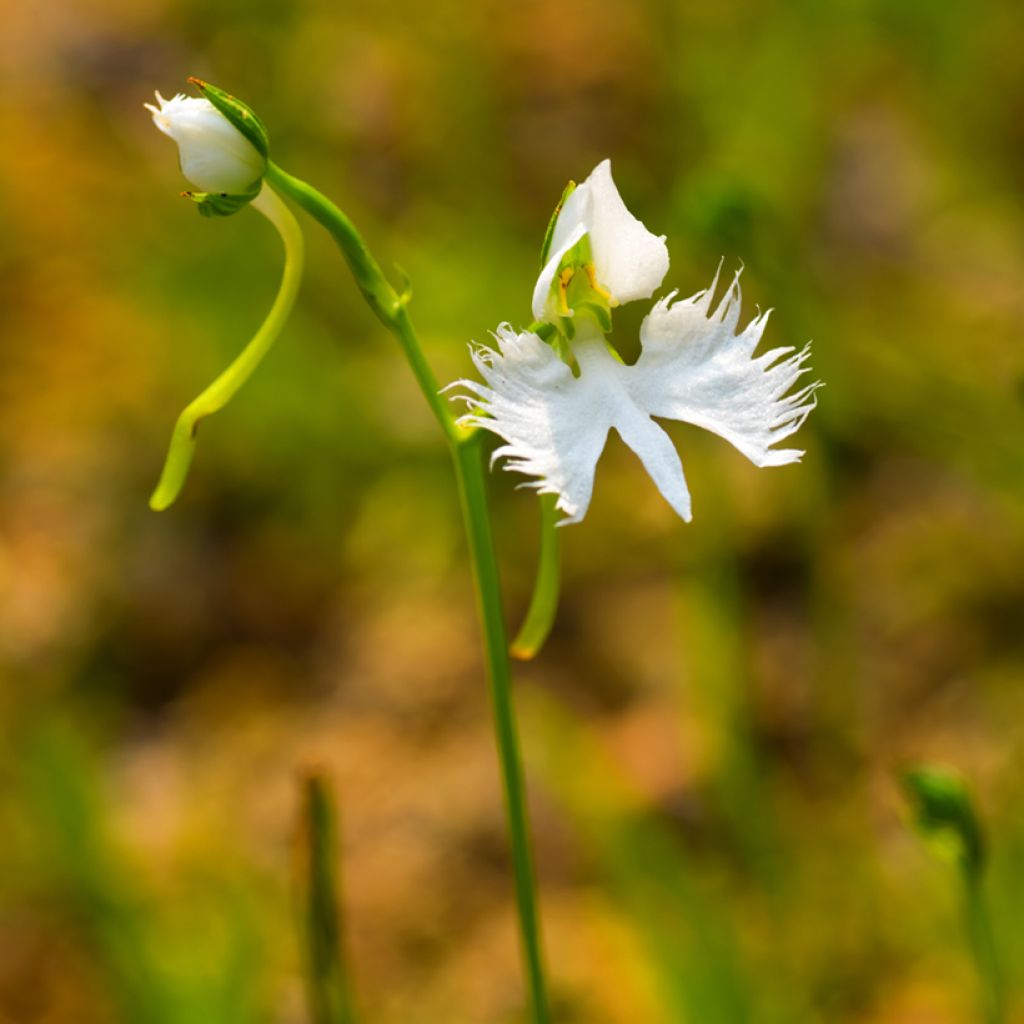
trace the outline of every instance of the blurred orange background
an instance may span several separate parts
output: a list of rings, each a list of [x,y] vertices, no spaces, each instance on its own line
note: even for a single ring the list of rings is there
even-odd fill
[[[630,452],[612,438],[586,521],[564,531],[564,591],[554,636],[536,661],[516,668],[548,955],[560,1022],[967,1022],[980,1018],[952,871],[931,858],[909,826],[896,777],[921,760],[949,765],[971,782],[991,840],[988,892],[1014,1019],[1022,1019],[1024,954],[1024,645],[1024,202],[1024,69],[1020,4],[895,0],[471,4],[62,0],[5,7],[0,45],[0,670],[0,1023],[305,1022],[297,881],[300,774],[315,766],[331,778],[341,810],[345,932],[365,1023],[524,1020],[504,819],[471,588],[448,454],[397,348],[365,307],[329,239],[306,219],[309,267],[295,314],[264,365],[228,408],[204,425],[190,482],[179,504],[159,515],[146,507],[176,414],[233,356],[263,318],[280,271],[279,242],[254,214],[205,221],[183,200],[175,152],[141,105],[197,74],[246,99],[269,126],[274,159],[329,194],[354,218],[385,268],[399,263],[414,283],[413,313],[440,380],[469,373],[468,347],[505,319],[525,325],[544,225],[564,185],[609,155],[623,197],[674,254],[667,284],[689,295],[743,260],[746,311],[775,306],[766,342],[814,346],[813,368],[828,386],[799,438],[804,464],[762,473],[716,437],[672,424],[694,496],[695,523],[679,522]],[[537,503],[498,470],[490,478],[511,624],[530,596]],[[619,348],[634,354],[641,309],[616,316]]]

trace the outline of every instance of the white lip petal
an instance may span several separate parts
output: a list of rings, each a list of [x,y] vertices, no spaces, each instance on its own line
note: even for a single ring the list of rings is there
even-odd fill
[[[595,398],[591,414],[606,419],[639,458],[660,491],[676,512],[686,521],[691,520],[691,500],[680,460],[669,437],[634,397],[629,383],[634,368],[624,365],[612,356],[602,337],[579,337],[572,347],[580,368],[580,381],[585,382]]]
[[[492,431],[506,442],[494,452],[493,459],[505,459],[505,469],[537,478],[529,484],[543,493],[558,494],[557,506],[566,516],[561,525],[581,521],[591,501],[596,463],[604,447],[610,429],[614,428],[639,457],[668,501],[683,519],[690,519],[690,499],[679,459],[667,435],[632,399],[625,384],[630,369],[616,361],[600,336],[580,336],[574,347],[581,370],[578,378],[536,334],[515,332],[505,324],[496,332],[497,350],[477,349],[472,357],[486,384],[465,380],[455,383],[474,410],[459,423]]]
[[[815,406],[814,393],[820,385],[815,383],[791,390],[808,371],[809,345],[795,355],[792,347],[776,348],[754,357],[770,311],[759,315],[737,334],[741,296],[738,273],[718,306],[711,311],[714,283],[710,289],[674,303],[672,294],[657,303],[641,325],[642,352],[629,377],[630,394],[649,414],[695,424],[723,437],[757,466],[775,466],[798,461],[804,452],[796,449],[778,449],[774,446],[798,430]]]
[[[505,468],[536,478],[529,484],[544,493],[556,493],[567,523],[581,520],[590,503],[596,463],[612,428],[637,455],[668,502],[685,521],[691,518],[690,497],[679,456],[654,416],[696,424],[728,440],[757,466],[774,466],[799,461],[802,451],[774,447],[800,427],[814,407],[817,382],[793,389],[807,372],[808,349],[779,348],[754,356],[769,314],[758,315],[737,335],[741,299],[738,274],[717,307],[711,310],[717,276],[711,288],[683,301],[673,302],[674,294],[656,304],[641,327],[642,353],[634,366],[624,365],[612,356],[596,327],[583,320],[572,345],[580,371],[578,378],[535,333],[517,333],[504,324],[495,335],[499,348],[475,350],[472,358],[486,383],[465,380],[455,383],[474,410],[459,422],[494,432],[506,442],[493,455],[506,460]]]

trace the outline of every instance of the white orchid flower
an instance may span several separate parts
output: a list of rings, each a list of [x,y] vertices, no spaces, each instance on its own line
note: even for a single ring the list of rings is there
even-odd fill
[[[250,192],[263,176],[266,169],[266,157],[206,98],[188,97],[179,93],[169,100],[156,91],[157,106],[145,104],[159,130],[174,140],[178,144],[181,168],[184,175],[195,187],[206,192],[234,194]]]
[[[709,288],[683,301],[674,301],[675,292],[656,303],[641,325],[642,352],[634,365],[625,365],[611,350],[596,319],[577,316],[572,338],[564,338],[578,366],[578,375],[539,334],[501,325],[496,333],[497,349],[478,347],[471,354],[484,383],[464,379],[455,383],[472,409],[459,423],[490,431],[506,442],[493,453],[508,469],[534,478],[526,485],[557,497],[557,508],[565,515],[561,525],[581,521],[590,504],[597,461],[613,428],[640,459],[664,497],[685,521],[691,520],[691,501],[679,455],[654,416],[695,424],[723,437],[757,466],[775,466],[800,461],[802,450],[774,447],[798,429],[814,407],[817,382],[791,390],[807,372],[808,349],[776,348],[755,356],[769,313],[758,315],[738,333],[741,299],[738,273],[717,306],[712,307],[718,275]],[[573,193],[558,217],[574,226],[552,242],[552,253],[535,293],[535,309],[542,282],[558,250],[583,226],[592,231],[591,246],[596,277],[620,301],[649,294],[659,285],[667,267],[665,246],[622,207],[605,161],[589,177],[583,212],[568,209]]]

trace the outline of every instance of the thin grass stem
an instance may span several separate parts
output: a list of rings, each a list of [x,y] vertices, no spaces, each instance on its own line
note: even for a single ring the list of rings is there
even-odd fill
[[[337,847],[337,820],[332,797],[326,780],[318,774],[311,774],[303,781],[304,839],[302,882],[303,886],[307,968],[307,988],[313,1024],[355,1024],[356,1019],[350,981],[343,951],[339,890],[336,867]]]

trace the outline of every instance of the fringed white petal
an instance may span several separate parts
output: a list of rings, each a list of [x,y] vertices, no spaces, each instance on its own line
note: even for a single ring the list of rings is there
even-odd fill
[[[473,360],[485,383],[463,380],[453,385],[475,410],[460,419],[460,423],[494,432],[506,442],[495,451],[493,459],[505,459],[505,468],[537,479],[526,484],[544,493],[558,494],[557,507],[566,514],[565,524],[582,520],[592,497],[595,466],[612,427],[637,454],[666,498],[684,519],[690,519],[690,500],[678,455],[664,431],[631,399],[626,383],[631,369],[616,361],[600,336],[578,336],[574,346],[581,372],[577,378],[549,345],[530,332],[518,334],[505,324],[495,334],[499,349],[478,348],[472,352]]]
[[[588,379],[574,377],[571,370],[541,338],[529,332],[517,333],[506,323],[496,331],[497,350],[480,347],[472,351],[473,361],[485,383],[462,379],[451,386],[464,390],[461,396],[474,410],[460,419],[460,423],[492,431],[506,442],[494,452],[493,459],[504,459],[506,469],[536,478],[527,484],[542,493],[558,494],[557,508],[566,515],[565,523],[582,520],[591,500],[596,462],[604,447],[611,421],[602,410],[601,399]]]
[[[741,296],[738,273],[718,305],[712,310],[717,275],[710,288],[685,300],[672,302],[675,292],[656,304],[641,326],[642,353],[629,376],[629,389],[636,403],[652,415],[696,424],[728,440],[757,466],[776,466],[798,461],[804,453],[797,449],[778,449],[774,446],[797,431],[816,404],[814,396],[818,382],[791,389],[808,371],[809,345],[796,354],[792,347],[776,348],[755,356],[770,310],[759,315],[737,334]]]
[[[561,257],[585,235],[589,233],[597,280],[619,304],[651,296],[662,282],[669,267],[669,256],[664,236],[655,236],[627,209],[612,179],[610,161],[606,159],[595,168],[587,179],[570,194],[556,220],[547,261],[535,285],[532,303],[534,317],[539,320],[545,319],[547,301]]]

